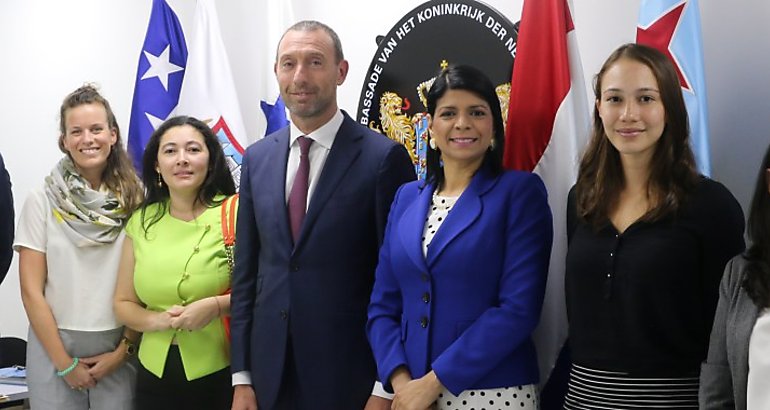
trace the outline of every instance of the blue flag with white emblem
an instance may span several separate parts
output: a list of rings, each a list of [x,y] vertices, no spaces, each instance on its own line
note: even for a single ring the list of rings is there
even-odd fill
[[[688,112],[691,142],[699,170],[703,175],[710,175],[711,168],[710,159],[707,100],[704,71],[704,62],[701,37],[700,13],[697,0],[642,0],[640,8],[639,21],[637,29],[637,43],[646,45],[656,48],[668,56],[675,66]]]
[[[188,54],[186,43],[182,28],[176,15],[165,0],[153,0],[151,15],[143,46],[139,58],[135,87],[131,111],[127,146],[135,167],[140,172],[143,151],[154,129],[167,118],[177,105],[183,81]]]

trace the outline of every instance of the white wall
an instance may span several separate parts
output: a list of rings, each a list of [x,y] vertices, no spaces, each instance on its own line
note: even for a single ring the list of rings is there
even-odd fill
[[[127,131],[136,67],[149,16],[151,0],[122,0],[0,0],[0,126],[0,148],[14,184],[15,205],[18,214],[30,188],[39,184],[61,155],[56,145],[59,104],[66,94],[85,82],[97,82],[115,110],[125,138]],[[701,1],[712,141],[713,176],[727,185],[746,208],[759,160],[770,140],[770,60],[770,4],[764,0]],[[417,0],[359,1],[267,0],[220,0],[217,4],[223,36],[229,55],[247,129],[250,135],[258,135],[259,101],[268,90],[275,90],[271,73],[275,42],[261,44],[275,11],[291,6],[296,20],[310,18],[326,22],[339,33],[351,68],[349,76],[340,91],[340,106],[350,112],[356,112],[361,83],[375,50],[374,36],[387,33],[400,18],[422,2]],[[608,54],[621,43],[633,41],[639,0],[574,0],[574,18],[588,88],[592,77]],[[0,290],[0,334],[26,337],[27,321],[20,301],[17,268],[15,260]],[[515,22],[519,20],[522,0],[485,0]],[[193,0],[170,0],[186,30],[191,23],[195,6]]]

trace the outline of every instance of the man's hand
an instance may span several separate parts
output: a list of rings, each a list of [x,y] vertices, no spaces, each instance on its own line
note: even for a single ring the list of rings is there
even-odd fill
[[[234,393],[232,406],[231,410],[258,410],[256,398],[255,393],[251,385],[238,385],[234,386]]]

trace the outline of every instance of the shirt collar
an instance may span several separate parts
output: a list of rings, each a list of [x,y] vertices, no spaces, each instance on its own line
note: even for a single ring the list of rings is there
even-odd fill
[[[335,139],[337,133],[342,124],[344,117],[340,109],[337,109],[336,113],[328,122],[309,134],[305,134],[301,131],[292,123],[290,125],[290,147],[293,146],[297,138],[304,135],[311,138],[315,143],[319,144],[326,149],[330,150]]]

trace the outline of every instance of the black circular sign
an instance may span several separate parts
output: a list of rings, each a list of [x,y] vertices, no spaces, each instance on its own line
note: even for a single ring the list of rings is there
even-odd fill
[[[483,3],[476,1],[433,0],[424,3],[406,14],[384,37],[377,36],[378,47],[366,75],[360,96],[357,117],[358,122],[382,133],[406,146],[415,164],[418,175],[424,175],[424,154],[427,144],[424,95],[440,69],[448,64],[467,64],[479,68],[496,84],[501,103],[503,115],[507,115],[507,107],[510,91],[510,80],[517,42],[518,28],[500,13]]]

